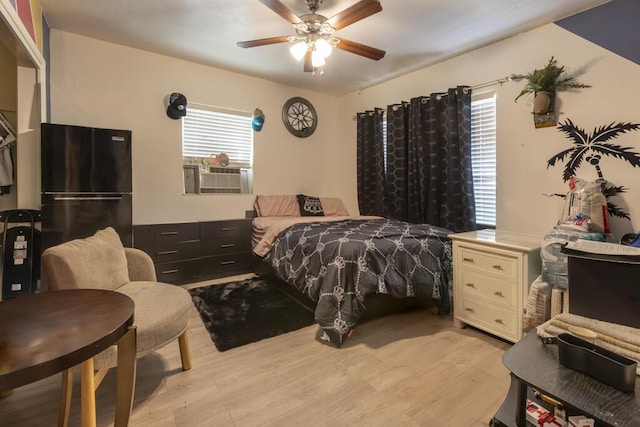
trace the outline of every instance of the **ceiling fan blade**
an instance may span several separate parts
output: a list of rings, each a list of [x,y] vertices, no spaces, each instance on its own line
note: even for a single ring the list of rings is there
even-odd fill
[[[237,42],[237,46],[244,48],[248,48],[272,44],[288,42],[289,38],[286,36],[277,36],[279,37],[274,37],[259,39],[240,42]]]
[[[382,50],[368,46],[363,44],[340,38],[340,42],[336,46],[336,48],[346,51],[375,60],[379,60],[383,58],[386,52]]]
[[[311,72],[313,71],[312,58],[312,53],[309,49],[305,54],[304,59],[304,72]]]
[[[261,0],[259,1],[268,7],[287,21],[291,23],[291,24],[295,24],[301,22],[300,18],[292,11],[288,7],[278,0]]]
[[[339,30],[347,26],[365,18],[381,11],[382,7],[378,0],[362,0],[357,3],[340,12],[329,19],[326,22],[330,24],[334,29]]]

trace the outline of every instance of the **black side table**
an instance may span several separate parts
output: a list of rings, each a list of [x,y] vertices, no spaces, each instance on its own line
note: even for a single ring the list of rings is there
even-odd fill
[[[503,355],[503,363],[511,371],[511,383],[508,395],[492,421],[492,426],[526,426],[526,403],[528,387],[532,387],[545,394],[563,403],[569,413],[579,413],[596,420],[596,426],[640,426],[640,381],[636,382],[635,392],[631,393],[624,393],[591,377],[567,368],[559,363],[557,345],[543,344],[533,330]]]

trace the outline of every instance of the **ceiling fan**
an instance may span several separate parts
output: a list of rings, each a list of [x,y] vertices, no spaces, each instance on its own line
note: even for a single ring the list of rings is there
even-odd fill
[[[238,42],[239,47],[246,48],[288,42],[295,42],[290,49],[293,56],[300,61],[304,59],[304,72],[322,72],[326,57],[331,53],[333,47],[375,60],[379,60],[384,57],[385,51],[342,38],[333,37],[334,32],[381,11],[382,7],[378,0],[361,0],[330,18],[324,16],[317,13],[322,0],[305,0],[310,13],[298,16],[279,0],[259,0],[265,5],[292,24],[296,32],[296,36],[281,36]]]

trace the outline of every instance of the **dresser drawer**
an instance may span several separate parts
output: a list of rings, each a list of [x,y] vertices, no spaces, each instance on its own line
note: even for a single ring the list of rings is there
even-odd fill
[[[220,255],[244,252],[251,252],[251,242],[248,235],[245,235],[240,237],[232,237],[207,240],[203,240],[201,243],[201,247],[203,256],[209,256]]]
[[[242,219],[238,220],[216,221],[206,222],[200,223],[200,239],[204,240],[219,239],[245,239],[250,243],[251,229],[251,221],[247,219]]]
[[[160,263],[155,265],[157,280],[160,282],[175,284],[181,284],[199,281],[200,267],[200,259],[194,259],[190,260]]]
[[[157,251],[162,251],[171,249],[173,245],[178,242],[193,241],[199,240],[199,223],[176,223],[174,224],[165,224],[143,225],[134,226],[134,246],[150,254]]]
[[[506,280],[515,281],[519,279],[518,260],[516,257],[511,257],[497,253],[490,252],[485,250],[483,251],[463,246],[460,246],[459,255],[456,260],[459,264],[459,268],[476,270],[499,277]]]
[[[464,298],[470,298],[481,297],[511,309],[517,309],[517,284],[511,281],[502,280],[468,269],[464,268],[459,272],[460,276],[461,292]]]
[[[197,258],[200,256],[200,242],[196,240],[197,241],[176,242],[169,244],[157,245],[155,252],[151,253],[150,254],[154,262],[158,263]]]
[[[481,301],[467,297],[463,297],[462,301],[458,301],[456,311],[456,316],[465,322],[483,329],[505,338],[517,341],[519,338],[519,330],[522,326],[518,324],[518,317],[516,311],[481,302]]]
[[[251,253],[238,253],[227,255],[202,257],[200,261],[201,261],[200,271],[202,276],[207,278],[222,277],[237,274],[248,273],[253,271],[253,257]]]

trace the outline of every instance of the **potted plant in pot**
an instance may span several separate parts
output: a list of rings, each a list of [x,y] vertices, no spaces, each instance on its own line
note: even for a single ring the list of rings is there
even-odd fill
[[[559,66],[556,59],[552,56],[544,68],[535,70],[525,75],[526,84],[514,101],[516,101],[523,96],[529,94],[534,94],[534,121],[537,127],[555,126],[555,115],[554,111],[555,97],[556,92],[571,89],[587,88],[592,86],[578,82],[573,76],[563,76],[565,70],[565,66]]]

